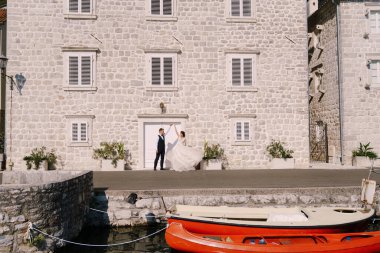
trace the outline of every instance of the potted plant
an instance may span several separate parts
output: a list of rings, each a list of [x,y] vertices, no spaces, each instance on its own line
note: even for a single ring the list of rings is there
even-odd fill
[[[47,166],[48,170],[54,170],[56,169],[56,165],[58,160],[58,156],[55,154],[55,150],[53,148],[52,150],[46,153],[45,155],[45,159],[47,163]]]
[[[363,167],[367,167],[370,166],[372,161],[378,157],[377,153],[374,152],[372,147],[370,147],[370,142],[366,144],[364,144],[360,143],[359,147],[355,150],[352,151],[352,162],[353,166]]]
[[[27,169],[29,170],[33,168],[33,169],[37,170],[41,168],[45,169],[46,170],[51,170],[55,169],[54,166],[56,165],[58,157],[57,156],[54,149],[53,149],[49,152],[48,153],[46,147],[42,146],[44,147],[38,148],[34,148],[31,152],[31,154],[24,157],[23,159],[26,163]]]
[[[271,160],[270,165],[271,169],[290,169],[295,167],[295,161],[292,155],[294,152],[293,150],[287,149],[284,147],[284,143],[283,143],[279,141],[272,140],[270,144],[268,145],[266,149],[270,156],[271,156]]]
[[[220,146],[219,144],[214,144],[208,145],[210,144],[206,141],[205,140],[204,147],[204,156],[202,161],[201,162],[201,170],[220,170],[222,169],[222,165],[224,153],[224,151]]]
[[[123,143],[119,142],[111,142],[113,143],[105,142],[101,142],[100,144],[100,148],[96,149],[94,149],[93,156],[94,159],[100,159],[100,166],[101,170],[110,171],[115,170],[120,171],[124,170],[125,164],[125,159],[126,153],[125,146]]]

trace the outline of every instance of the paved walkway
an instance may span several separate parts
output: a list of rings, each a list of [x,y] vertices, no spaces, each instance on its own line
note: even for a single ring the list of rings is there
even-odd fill
[[[298,170],[256,170],[200,171],[181,172],[167,171],[134,171],[112,172],[94,172],[94,189],[98,188],[112,190],[143,190],[188,189],[222,189],[257,188],[296,188],[319,187],[341,187],[360,186],[362,178],[367,178],[369,170],[359,169],[343,170],[302,169]],[[373,174],[371,178],[380,182],[380,174]]]

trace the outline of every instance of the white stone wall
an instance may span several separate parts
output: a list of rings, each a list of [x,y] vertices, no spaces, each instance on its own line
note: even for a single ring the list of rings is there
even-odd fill
[[[159,102],[163,101],[167,106],[167,114],[189,114],[186,124],[187,139],[191,145],[201,147],[205,139],[220,143],[225,150],[231,169],[245,169],[266,167],[269,159],[265,153],[265,148],[272,138],[286,142],[294,150],[297,166],[308,165],[308,105],[307,96],[306,5],[303,0],[279,0],[257,1],[257,23],[227,23],[225,17],[225,0],[202,1],[177,0],[178,22],[147,21],[145,15],[145,0],[124,1],[97,0],[96,11],[98,18],[94,20],[83,20],[65,19],[63,13],[64,0],[19,0],[8,2],[8,40],[9,74],[23,72],[27,80],[22,96],[14,95],[13,104],[12,153],[9,139],[11,131],[7,128],[8,146],[8,155],[15,163],[15,169],[25,169],[22,159],[32,148],[44,145],[56,149],[61,158],[63,169],[96,169],[98,162],[92,159],[92,149],[102,141],[123,141],[132,154],[133,168],[138,166],[138,114],[160,114]],[[64,91],[63,57],[62,48],[69,46],[97,47],[100,51],[97,56],[97,92],[82,92]],[[145,90],[145,49],[179,49],[183,52],[178,55],[178,92],[154,92]],[[225,52],[233,50],[258,50],[259,55],[257,92],[226,92],[226,79]],[[66,114],[94,115],[92,137],[93,147],[68,147],[66,141]],[[256,114],[253,126],[253,143],[249,146],[231,146],[229,114]],[[97,37],[101,42],[93,38],[91,34]]]
[[[380,153],[380,88],[371,87],[369,90],[364,87],[368,82],[368,74],[367,59],[372,57],[370,55],[378,55],[374,58],[380,59],[380,35],[369,34],[369,39],[364,38],[364,33],[369,32],[368,19],[365,15],[366,10],[376,7],[372,2],[372,6],[367,4],[363,1],[343,1],[341,5],[341,14],[342,54],[343,88],[344,106],[343,110],[344,120],[343,124],[344,130],[344,146],[345,164],[351,163],[351,152],[358,147],[360,142],[365,143],[370,142],[377,153]],[[378,2],[376,8],[380,7]]]
[[[340,132],[339,109],[339,97],[338,76],[337,53],[336,13],[336,9],[334,3],[328,2],[309,19],[309,33],[313,33],[318,25],[322,25],[323,29],[320,33],[320,43],[324,50],[318,49],[310,51],[312,54],[309,61],[309,70],[313,77],[310,83],[310,94],[315,95],[310,101],[310,133],[311,149],[315,153],[315,157],[324,152],[324,147],[321,147],[321,143],[316,141],[316,125],[318,121],[322,121],[327,127],[328,153],[330,163],[340,163]],[[312,74],[321,67],[324,71],[321,87],[325,92],[324,94],[315,90],[315,76]],[[310,40],[309,46],[312,42]]]

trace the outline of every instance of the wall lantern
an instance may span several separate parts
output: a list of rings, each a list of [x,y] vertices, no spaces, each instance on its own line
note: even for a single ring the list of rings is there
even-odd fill
[[[26,78],[21,74],[23,73],[17,74],[15,75],[16,83],[14,80],[13,76],[9,76],[5,74],[5,70],[7,66],[8,60],[8,58],[3,55],[0,55],[0,67],[2,75],[10,79],[11,83],[10,85],[10,89],[13,90],[15,84],[18,91],[21,96],[22,94],[21,92],[25,84],[26,80]]]

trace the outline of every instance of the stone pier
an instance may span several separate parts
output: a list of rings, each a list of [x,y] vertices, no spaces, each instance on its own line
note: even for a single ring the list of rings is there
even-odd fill
[[[13,253],[34,252],[38,250],[45,252],[52,251],[57,246],[55,241],[48,238],[42,238],[38,249],[29,247],[29,243],[26,239],[26,234],[29,222],[31,222],[40,229],[55,236],[65,239],[71,239],[77,236],[81,230],[85,220],[91,198],[93,182],[93,176],[92,172],[56,171],[29,171],[27,172],[3,172],[0,187],[0,252],[5,253]]]

